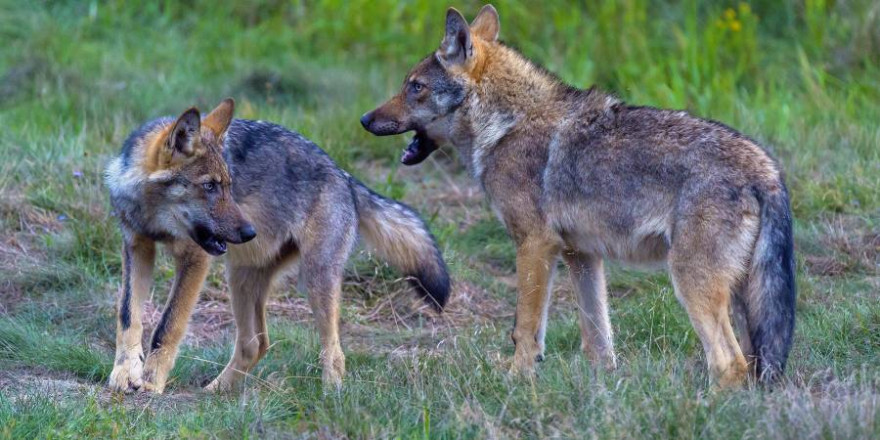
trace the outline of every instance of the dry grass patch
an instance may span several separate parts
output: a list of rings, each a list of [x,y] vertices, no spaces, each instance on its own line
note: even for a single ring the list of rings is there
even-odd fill
[[[851,273],[876,274],[880,273],[880,231],[875,230],[869,221],[863,218],[843,215],[836,215],[822,220],[815,229],[818,235],[818,247],[804,256],[808,271],[814,275],[829,276],[840,276]]]

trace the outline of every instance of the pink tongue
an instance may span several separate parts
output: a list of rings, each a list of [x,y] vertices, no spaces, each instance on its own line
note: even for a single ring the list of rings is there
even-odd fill
[[[424,161],[437,148],[435,144],[429,140],[418,134],[416,134],[401,156],[401,162],[405,165],[415,165]]]
[[[421,145],[418,135],[414,135],[414,136],[410,142],[405,148],[402,155],[400,160],[402,164],[408,165],[412,165],[416,163],[421,162],[417,157],[423,153],[420,150]]]
[[[417,154],[416,150],[414,149],[407,148],[406,151],[405,149],[401,158],[401,162],[405,163],[411,161]]]

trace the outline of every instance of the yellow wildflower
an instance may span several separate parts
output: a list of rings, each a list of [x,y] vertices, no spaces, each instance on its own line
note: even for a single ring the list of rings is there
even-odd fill
[[[737,32],[741,30],[742,26],[740,21],[738,20],[733,20],[730,24],[730,29],[735,32]]]
[[[736,18],[736,13],[734,9],[730,8],[727,8],[724,13],[724,17],[728,20],[732,20]]]

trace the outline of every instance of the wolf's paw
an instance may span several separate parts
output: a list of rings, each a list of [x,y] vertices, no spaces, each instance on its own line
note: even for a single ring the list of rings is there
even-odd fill
[[[157,384],[145,380],[142,387],[141,386],[141,391],[146,393],[163,394],[165,386],[163,382],[163,384]]]
[[[119,392],[130,393],[138,390],[143,387],[144,383],[143,378],[143,362],[139,354],[132,354],[118,360],[114,366],[109,379],[108,384],[112,390]]]
[[[203,387],[203,391],[210,393],[220,393],[225,391],[229,389],[229,387],[222,384],[219,380],[219,378],[216,378],[207,385]]]
[[[322,375],[323,392],[326,394],[339,393],[342,389],[343,379],[342,375],[336,372],[326,370]]]
[[[714,368],[715,372],[716,382],[714,388],[717,390],[722,390],[737,389],[742,387],[746,384],[748,376],[748,366],[744,359],[735,359],[730,365],[725,368]]]
[[[601,368],[609,372],[617,369],[618,365],[617,356],[613,350],[609,350],[597,351],[588,346],[582,344],[581,349],[584,354],[594,368]]]
[[[509,373],[513,377],[518,377],[533,378],[536,374],[536,363],[544,360],[543,348],[539,344],[517,343]],[[518,339],[523,341],[523,338]]]
[[[163,393],[166,383],[167,372],[164,372],[164,368],[159,363],[158,356],[149,356],[144,367],[142,391],[159,394]]]
[[[600,367],[604,368],[605,371],[610,372],[615,370],[618,368],[618,364],[616,356],[612,355],[609,357],[604,357],[600,359],[597,363]]]
[[[521,360],[515,356],[509,370],[509,376],[512,378],[522,378],[531,379],[536,377],[536,373],[535,362],[537,358],[537,354],[536,357],[525,360]]]
[[[206,392],[211,393],[225,393],[230,392],[236,389],[236,385],[238,385],[238,382],[231,378],[226,376],[225,371],[219,375],[207,385],[202,389]]]
[[[341,391],[342,387],[343,378],[345,374],[345,357],[340,348],[339,350],[325,353],[323,357],[323,370],[322,377],[324,393]]]

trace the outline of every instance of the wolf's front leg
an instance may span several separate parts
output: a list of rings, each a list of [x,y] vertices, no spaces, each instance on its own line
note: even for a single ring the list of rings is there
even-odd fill
[[[185,334],[189,319],[210,266],[210,257],[193,243],[175,243],[171,246],[177,273],[162,316],[153,334],[149,352],[144,368],[144,389],[158,393],[163,392],[170,371],[174,364],[179,344]]]
[[[535,361],[543,359],[544,337],[549,299],[550,284],[560,248],[557,241],[543,236],[526,237],[517,247],[516,268],[519,289],[516,310],[515,327],[512,334],[512,338],[515,344],[515,351],[511,372],[515,374],[533,375]]]
[[[133,235],[124,239],[123,250],[123,281],[118,300],[117,330],[115,363],[109,379],[109,386],[116,391],[129,392],[139,389],[143,384],[142,376],[143,372],[142,325],[142,305],[149,293],[152,282],[152,270],[155,258],[155,242],[142,236]]]

